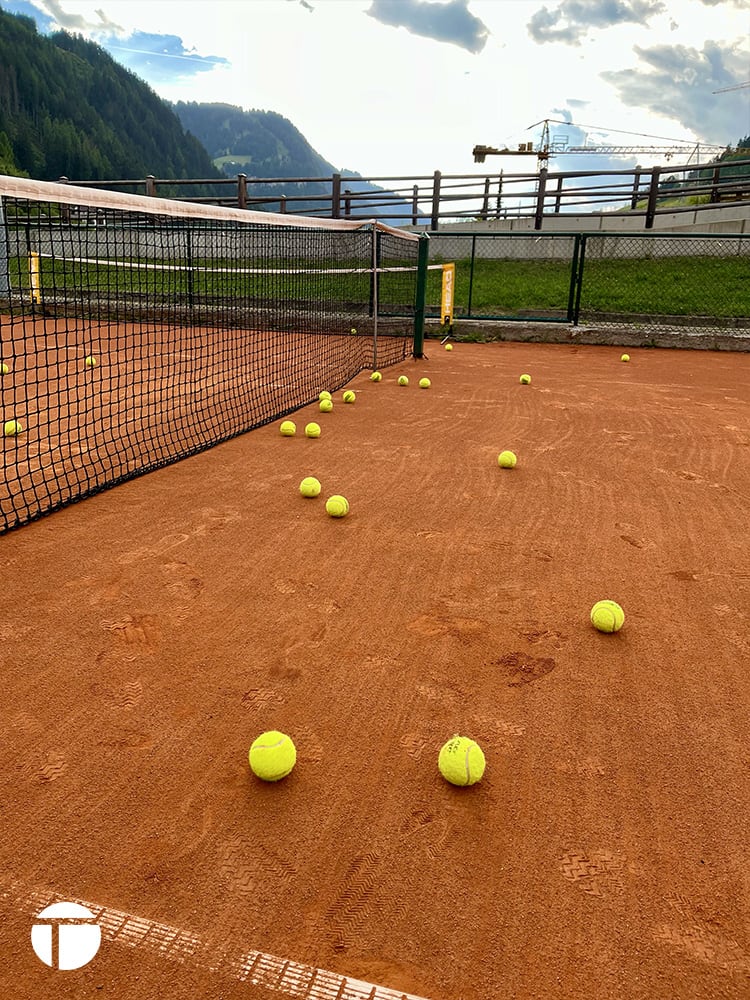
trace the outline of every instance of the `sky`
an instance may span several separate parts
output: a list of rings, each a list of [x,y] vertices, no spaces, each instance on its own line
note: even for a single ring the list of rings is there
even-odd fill
[[[536,157],[489,157],[484,167],[475,164],[472,151],[476,144],[517,149],[520,142],[539,144],[544,118],[568,124],[550,124],[551,136],[561,145],[725,146],[750,133],[750,87],[724,90],[750,81],[750,0],[334,0],[0,0],[3,10],[33,16],[41,33],[63,29],[92,39],[168,101],[222,102],[248,109],[274,111],[289,119],[319,154],[339,169],[353,170],[369,178],[428,176],[438,169],[444,174],[529,173],[538,167]],[[663,156],[639,155],[559,155],[549,160],[549,170],[611,169],[670,162]],[[675,155],[672,163],[688,163],[688,155]]]

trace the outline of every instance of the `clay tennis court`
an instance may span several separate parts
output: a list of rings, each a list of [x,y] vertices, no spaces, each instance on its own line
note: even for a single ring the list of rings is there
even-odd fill
[[[277,422],[59,511],[0,539],[4,601],[0,629],[4,711],[0,737],[2,850],[0,984],[17,1000],[64,997],[282,999],[417,996],[428,1000],[746,998],[750,989],[747,856],[750,555],[750,354],[635,349],[624,365],[618,348],[531,344],[459,344],[451,354],[430,342],[425,360],[388,367],[380,385],[355,377],[356,404],[298,410],[296,423],[321,422],[321,439],[281,438]],[[95,960],[78,971],[51,971],[32,952],[29,936],[35,913],[54,900],[78,900],[98,912],[104,940]],[[263,784],[248,771],[247,749],[268,728],[291,734],[299,750],[296,769],[278,785]],[[488,762],[482,782],[470,788],[453,788],[437,773],[437,750],[456,732],[479,741]],[[619,634],[601,635],[588,623],[589,608],[602,597],[621,602],[627,619]],[[344,493],[352,510],[342,521],[325,516],[325,497]],[[297,483],[310,474],[322,480],[321,498],[302,500]],[[505,448],[519,455],[516,469],[500,470],[495,458]]]

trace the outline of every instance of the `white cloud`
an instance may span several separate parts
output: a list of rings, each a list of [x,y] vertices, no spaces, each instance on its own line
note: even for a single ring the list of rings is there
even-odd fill
[[[430,38],[380,22],[371,13],[375,0],[96,0],[33,0],[36,8],[69,20],[72,30],[84,30],[98,41],[120,28],[114,57],[124,62],[135,55],[121,49],[148,49],[148,61],[135,69],[166,100],[218,102],[275,111],[290,119],[320,154],[333,163],[372,176],[430,175],[436,168],[445,173],[477,173],[471,152],[475,144],[515,147],[518,142],[537,139],[541,130],[528,127],[546,117],[562,117],[554,108],[568,108],[574,121],[598,122],[603,142],[608,128],[670,136],[732,142],[737,131],[717,139],[715,121],[706,121],[701,85],[715,91],[708,77],[697,76],[667,101],[648,99],[629,79],[648,82],[656,71],[653,51],[678,46],[701,53],[748,45],[745,0],[714,5],[706,0],[603,0],[597,3],[574,0],[409,0],[409,10],[421,16],[440,6],[462,18],[455,42],[438,40],[446,22],[430,27]],[[551,26],[574,28],[585,45],[538,43],[529,33],[528,24],[543,10],[560,15]],[[535,159],[488,159],[485,170],[527,173],[537,167]],[[553,159],[551,169],[580,169],[579,159]],[[150,57],[161,36],[165,39],[165,58]],[[713,97],[748,101],[750,90]],[[134,44],[133,39],[149,38],[149,45]],[[699,64],[684,67],[699,73]],[[0,0],[10,10],[13,0]]]

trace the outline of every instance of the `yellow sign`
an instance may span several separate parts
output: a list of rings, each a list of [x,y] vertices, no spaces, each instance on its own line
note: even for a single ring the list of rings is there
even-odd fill
[[[41,304],[40,281],[40,256],[38,252],[31,251],[29,254],[29,279],[32,303]]]
[[[455,275],[455,263],[443,264],[441,308],[441,320],[444,325],[451,325],[453,321],[454,297]]]

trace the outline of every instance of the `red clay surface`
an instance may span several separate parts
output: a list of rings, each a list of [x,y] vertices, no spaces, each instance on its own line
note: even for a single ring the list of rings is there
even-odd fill
[[[15,1000],[64,997],[269,999],[320,994],[251,986],[236,974],[241,956],[256,950],[435,1000],[745,998],[750,994],[750,888],[747,857],[750,556],[750,354],[631,349],[625,365],[617,348],[511,344],[459,345],[450,353],[430,343],[429,359],[388,368],[381,384],[355,378],[356,402],[323,415],[307,407],[294,419],[322,423],[321,439],[281,438],[277,423],[77,504],[0,539],[3,599],[0,627],[3,696],[0,987]],[[77,972],[50,971],[32,952],[28,935],[40,898],[80,900],[196,937],[202,947],[171,954],[154,929],[140,944],[106,940],[93,962]],[[274,727],[291,735],[299,749],[296,769],[278,785],[264,785],[249,772],[246,752],[256,735]],[[437,750],[455,732],[479,740],[488,761],[483,782],[455,789],[437,774]],[[589,625],[589,608],[601,597],[620,601],[627,617],[621,633],[603,636]],[[352,513],[340,521],[325,516],[324,501],[334,492],[348,497]],[[307,474],[323,481],[322,497],[304,501],[296,489]],[[518,453],[515,470],[499,470],[495,456],[506,448]]]

